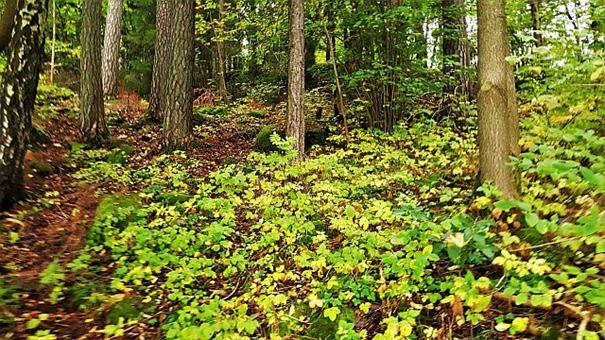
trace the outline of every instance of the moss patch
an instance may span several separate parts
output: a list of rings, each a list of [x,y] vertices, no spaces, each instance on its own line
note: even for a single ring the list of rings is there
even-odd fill
[[[99,204],[96,212],[95,223],[102,221],[108,217],[114,214],[117,210],[127,208],[132,208],[137,209],[142,208],[141,198],[135,194],[130,194],[126,195],[122,194],[116,194],[114,195],[108,195],[104,197]]]
[[[32,171],[40,176],[45,177],[47,177],[53,174],[55,170],[53,166],[48,163],[40,161],[33,161],[30,163],[30,167]]]

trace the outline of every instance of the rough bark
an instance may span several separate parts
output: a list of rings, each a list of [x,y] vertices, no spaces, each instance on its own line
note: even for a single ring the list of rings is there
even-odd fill
[[[102,67],[103,87],[104,95],[107,97],[112,97],[117,94],[118,86],[118,78],[120,50],[123,10],[123,0],[108,0],[108,9],[106,21],[103,52]]]
[[[516,106],[516,94],[514,90],[514,86],[511,82],[512,70],[506,59],[510,50],[506,28],[505,5],[504,0],[478,0],[479,80],[478,106],[479,114],[479,143],[481,180],[490,182],[500,189],[505,197],[511,198],[517,196],[517,192],[514,173],[509,164],[509,158],[517,149],[514,145],[518,143],[518,120],[516,112],[511,109]]]
[[[194,63],[193,47],[194,41],[194,3],[190,0],[174,0],[172,21],[174,25],[171,39],[172,43],[171,47],[173,54],[166,97],[165,110],[162,114],[163,120],[164,145],[169,148],[186,146],[190,141],[192,136],[193,96],[193,79],[192,75]]]
[[[80,105],[80,130],[82,141],[93,143],[98,143],[108,135],[105,119],[102,78],[102,58],[101,54],[102,44],[101,30],[102,24],[102,0],[84,0],[82,15],[81,44],[81,73],[80,96],[81,100]]]
[[[305,66],[304,9],[304,0],[290,0],[289,8],[290,24],[290,55],[289,70],[288,93],[287,137],[293,138],[293,148],[297,153],[297,157],[299,161],[303,159],[305,150],[305,142],[304,138],[305,132],[305,112],[304,103],[305,81]]]
[[[20,0],[18,4],[19,9],[15,18],[16,25],[7,48],[7,66],[1,77],[0,86],[0,206],[5,207],[17,199],[22,190],[24,157],[31,127],[31,117],[34,110],[35,100],[44,51],[44,29],[46,17],[47,1],[33,0]]]
[[[153,71],[151,88],[151,92],[148,111],[149,115],[158,121],[162,121],[161,114],[165,108],[166,91],[168,87],[168,79],[172,61],[171,39],[172,25],[172,16],[170,10],[172,6],[172,0],[157,0],[156,9],[156,33]]]
[[[9,43],[12,31],[13,26],[15,21],[15,16],[17,12],[19,0],[6,0],[0,19],[0,50],[6,48]]]

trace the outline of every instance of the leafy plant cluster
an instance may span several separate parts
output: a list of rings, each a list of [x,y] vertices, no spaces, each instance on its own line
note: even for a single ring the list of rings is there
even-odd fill
[[[476,156],[474,127],[462,131],[453,124],[423,120],[389,135],[379,132],[354,130],[347,148],[342,148],[344,136],[331,137],[331,145],[315,151],[305,162],[292,166],[289,144],[275,135],[271,138],[279,151],[269,154],[252,153],[244,166],[229,165],[200,182],[186,172],[196,164],[183,162],[183,153],[162,156],[141,169],[115,168],[141,189],[138,199],[114,203],[97,218],[85,251],[70,269],[83,275],[111,266],[113,274],[108,291],[83,297],[87,308],[105,306],[100,301],[114,301],[111,296],[137,296],[142,303],[153,306],[158,311],[118,319],[105,328],[106,335],[117,335],[134,323],[160,324],[167,338],[192,339],[301,336],[352,339],[368,337],[383,339],[414,337],[438,337],[449,332],[447,318],[460,332],[479,324],[489,338],[503,332],[513,335],[579,331],[577,327],[561,329],[540,320],[540,313],[562,307],[585,324],[582,334],[591,338],[603,322],[601,312],[605,307],[601,271],[605,251],[603,201],[603,138],[589,131],[570,128],[552,129],[537,126],[526,136],[525,152],[514,162],[521,172],[523,197],[516,201],[497,201],[495,190],[486,185],[475,191]],[[508,312],[497,312],[503,304],[517,306]],[[535,310],[536,318],[527,318],[527,309]],[[107,156],[93,153],[85,155],[90,159]],[[492,329],[489,324],[494,317],[497,322]],[[170,310],[165,319],[157,316]]]

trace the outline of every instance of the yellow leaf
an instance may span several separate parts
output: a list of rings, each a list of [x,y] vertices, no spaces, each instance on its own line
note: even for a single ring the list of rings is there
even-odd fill
[[[308,296],[309,302],[309,304],[310,308],[314,308],[318,307],[319,308],[323,307],[323,300],[318,298],[315,294],[311,294]]]

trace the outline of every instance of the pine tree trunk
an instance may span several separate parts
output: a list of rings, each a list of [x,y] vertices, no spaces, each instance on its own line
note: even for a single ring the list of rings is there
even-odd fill
[[[293,138],[294,142],[293,149],[297,152],[299,161],[303,159],[305,150],[305,110],[304,105],[305,83],[305,63],[304,59],[305,55],[304,28],[304,0],[290,0],[290,14],[290,55],[289,70],[288,93],[287,137]]]
[[[172,47],[173,54],[166,97],[165,110],[162,115],[163,119],[164,145],[171,148],[185,146],[190,142],[192,137],[193,97],[193,71],[194,57],[193,53],[194,33],[194,3],[190,0],[175,0],[172,19],[175,25],[172,34]]]
[[[153,71],[151,89],[148,112],[150,116],[159,121],[163,119],[161,115],[165,108],[166,91],[168,86],[168,79],[172,61],[171,39],[172,29],[172,15],[170,10],[172,7],[172,0],[157,0],[156,9],[156,28],[155,47]]]
[[[44,30],[46,15],[47,1],[33,0],[20,0],[14,21],[16,24],[7,47],[7,66],[0,80],[0,135],[0,206],[5,207],[17,199],[22,190],[23,180],[24,158],[31,126],[31,119],[34,108],[35,100],[44,50]]]
[[[80,130],[82,141],[93,143],[98,143],[108,135],[105,119],[102,78],[102,59],[101,52],[102,40],[101,36],[102,18],[102,0],[84,0],[82,15],[81,46],[81,88],[80,95],[81,99],[80,114]]]
[[[15,17],[17,10],[18,10],[19,0],[6,0],[6,1],[2,10],[0,20],[0,50],[6,48],[10,40]]]
[[[490,182],[500,189],[505,197],[512,198],[517,196],[515,178],[512,168],[508,165],[510,156],[516,151],[514,145],[518,143],[518,119],[516,111],[516,95],[512,78],[512,70],[506,59],[510,50],[507,32],[504,0],[478,0],[479,80],[480,89],[478,94],[479,128],[480,170],[482,180]]]
[[[112,97],[117,94],[118,86],[118,78],[121,35],[122,27],[123,5],[123,0],[108,0],[108,9],[105,30],[102,65],[103,87],[104,95],[107,97]]]

